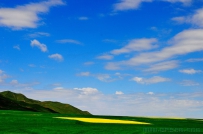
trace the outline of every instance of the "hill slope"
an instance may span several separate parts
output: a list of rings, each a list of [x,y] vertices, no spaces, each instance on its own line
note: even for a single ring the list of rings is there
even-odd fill
[[[85,111],[83,111],[75,107],[68,104],[64,104],[59,102],[46,101],[42,102],[37,100],[30,99],[23,95],[24,94],[14,93],[10,91],[3,91],[5,92],[0,92],[0,109],[20,110],[32,111],[47,112],[57,113],[70,114],[88,115],[92,115],[89,112]]]

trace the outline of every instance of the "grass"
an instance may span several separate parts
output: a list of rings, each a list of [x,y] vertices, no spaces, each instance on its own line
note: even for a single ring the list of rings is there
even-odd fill
[[[161,118],[139,117],[117,116],[95,116],[87,115],[89,116],[79,115],[74,115],[51,113],[44,113],[36,112],[20,111],[4,110],[0,110],[0,133],[3,134],[157,134],[161,133],[168,134],[192,134],[190,133],[199,134],[203,134],[203,123],[202,119],[183,119]],[[79,119],[83,118],[91,120],[101,119],[110,121],[114,120],[125,121],[146,122],[151,124],[130,124],[108,123],[90,123],[72,119]],[[70,119],[65,119],[55,118],[56,117],[65,117]]]

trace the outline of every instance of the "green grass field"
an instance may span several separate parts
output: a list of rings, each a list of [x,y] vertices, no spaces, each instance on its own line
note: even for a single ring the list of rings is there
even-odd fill
[[[187,134],[192,134],[190,133],[199,134],[203,133],[203,119],[177,119],[155,118],[139,117],[117,116],[85,116],[79,115],[81,116],[63,114],[45,113],[34,112],[20,111],[4,110],[0,110],[0,133],[3,134],[155,134],[159,133],[168,134],[180,134],[178,133]],[[126,120],[144,122],[151,123],[151,125],[130,124],[102,123],[88,123],[75,120],[64,119],[54,118],[52,117],[77,117],[96,118],[113,119]]]

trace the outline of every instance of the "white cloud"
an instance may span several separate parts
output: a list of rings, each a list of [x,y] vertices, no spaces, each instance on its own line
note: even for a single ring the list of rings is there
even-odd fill
[[[158,76],[154,76],[154,77],[148,79],[139,77],[136,77],[132,78],[132,80],[138,83],[143,84],[153,84],[157,83],[170,81],[170,79],[168,78],[166,78]]]
[[[164,71],[176,68],[177,66],[178,68],[178,61],[174,60],[170,61],[161,62],[156,64],[150,65],[148,69],[144,69],[143,71],[150,72],[155,72]]]
[[[188,62],[202,62],[203,60],[203,58],[194,58],[186,60]]]
[[[4,71],[0,70],[0,75],[3,74]]]
[[[102,115],[139,116],[161,116],[168,117],[170,116],[192,118],[202,118],[203,115],[201,111],[203,111],[203,92],[185,93],[169,93],[161,94],[157,93],[152,95],[153,94],[139,93],[131,94],[115,95],[117,94],[111,95],[106,95],[101,93],[98,89],[89,87],[90,88],[80,88],[72,90],[73,89],[49,90],[34,90],[30,89],[28,90],[24,90],[20,89],[15,91],[25,94],[27,97],[43,101],[51,100],[52,101],[57,101],[70,104],[82,110],[87,111],[95,115]]]
[[[191,29],[189,30],[185,30],[181,32],[175,36],[170,40],[170,44],[172,45],[166,47],[159,51],[156,51],[141,53],[140,54],[135,56],[128,60],[118,61],[120,62],[111,62],[107,64],[105,68],[108,69],[117,69],[122,68],[120,67],[124,65],[127,66],[135,66],[143,64],[147,64],[151,63],[158,62],[172,58],[176,56],[183,55],[194,52],[201,51],[203,50],[203,29]]]
[[[33,40],[32,40],[30,45],[33,47],[37,47],[43,52],[47,52],[48,50],[47,51],[47,46],[46,45],[39,42],[39,41],[35,39]]]
[[[184,86],[196,86],[200,85],[200,84],[194,81],[190,80],[183,80],[180,84]]]
[[[20,46],[18,45],[12,47],[15,49],[20,50]]]
[[[116,94],[117,95],[121,95],[125,94],[121,91],[116,91],[115,95]]]
[[[118,11],[133,10],[138,9],[143,2],[152,2],[156,0],[119,0],[119,2],[113,5],[114,9],[114,11]],[[182,3],[184,5],[190,5],[192,2],[192,0],[161,0],[163,1],[173,3]]]
[[[153,95],[155,94],[153,92],[149,92],[146,94]]]
[[[55,54],[54,54],[47,56],[51,59],[53,59],[57,61],[63,61],[64,60],[62,55],[57,53]]]
[[[80,76],[90,76],[90,72],[82,72],[76,75]]]
[[[63,90],[65,88],[61,87],[55,87],[54,90]]]
[[[96,88],[86,87],[88,88],[74,88],[74,90],[77,90],[82,91],[82,94],[87,95],[91,94],[95,94],[99,92],[98,91]]]
[[[178,22],[179,24],[186,23],[190,23],[191,24],[202,28],[203,26],[203,8],[196,10],[192,15],[186,16],[181,16],[172,18],[172,20]]]
[[[19,84],[17,80],[13,80],[9,83],[12,85],[16,85]]]
[[[179,70],[179,72],[187,74],[192,74],[201,73],[202,71],[201,70],[189,69],[182,69],[184,70]]]
[[[84,17],[80,17],[77,19],[82,20],[88,20],[90,18],[86,17],[82,16]]]
[[[110,75],[108,74],[98,74],[94,76],[96,77],[96,78],[101,81],[106,82],[111,82],[112,80]]]
[[[32,3],[20,6],[16,6],[15,8],[0,8],[0,24],[1,26],[5,26],[14,29],[31,28],[36,28],[39,24],[40,19],[38,15],[43,13],[47,13],[48,12],[50,7],[65,4],[61,1],[63,0],[47,0],[49,1],[45,1],[37,3]]]
[[[192,0],[162,0],[164,1],[174,3],[179,2],[184,4],[185,5],[190,5],[192,2]]]
[[[36,32],[32,34],[27,35],[32,38],[43,36],[48,36],[46,37],[50,36],[50,34],[45,32]]]
[[[152,0],[119,0],[121,1],[115,4],[114,5],[114,11],[120,11],[129,10],[138,9],[141,3],[144,2],[152,2]]]
[[[64,44],[67,43],[74,44],[78,44],[78,45],[82,44],[82,43],[76,40],[70,39],[61,39],[63,40],[58,40],[55,42]]]
[[[32,67],[36,67],[36,65],[34,64],[30,64],[27,66]]]
[[[186,22],[186,18],[182,16],[180,17],[174,17],[170,20],[177,22],[179,24],[185,23]]]
[[[89,66],[94,64],[94,62],[85,62],[84,65]]]
[[[99,59],[108,60],[112,60],[114,57],[112,55],[106,54],[104,54],[95,58]]]
[[[40,83],[38,82],[24,83],[19,83],[18,80],[12,80],[8,85],[8,86],[21,87],[25,88],[29,88],[35,85],[38,85]]]
[[[157,46],[153,44],[157,42],[158,41],[154,38],[148,39],[144,38],[142,39],[134,39],[130,41],[127,45],[120,49],[116,49],[111,51],[110,53],[114,55],[117,55],[126,53],[130,53],[136,51],[150,50],[151,49],[156,47]]]

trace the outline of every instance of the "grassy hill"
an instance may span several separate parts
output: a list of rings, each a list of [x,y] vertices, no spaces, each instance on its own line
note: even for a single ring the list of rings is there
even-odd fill
[[[28,98],[22,94],[18,93],[14,93],[10,91],[3,91],[5,92],[0,92],[0,109],[7,110],[18,110],[29,111],[46,112],[57,113],[70,114],[87,115],[91,115],[89,112],[85,111],[83,111],[75,107],[68,104],[64,104],[59,102],[45,101],[43,102],[36,100]]]

